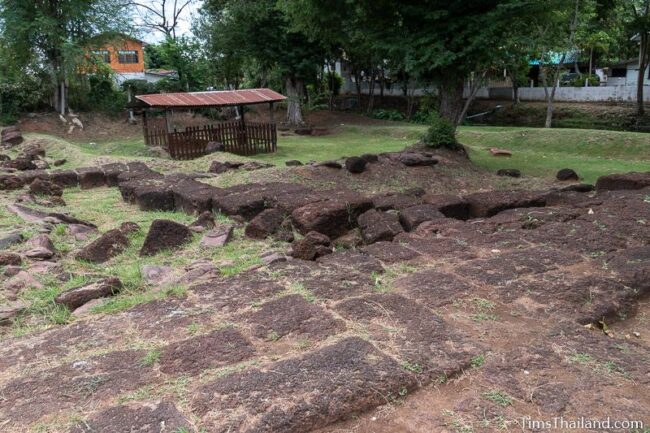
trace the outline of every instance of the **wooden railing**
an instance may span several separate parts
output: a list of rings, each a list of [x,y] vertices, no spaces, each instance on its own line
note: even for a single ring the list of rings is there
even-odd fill
[[[176,130],[170,133],[166,132],[164,122],[158,122],[153,127],[150,119],[145,127],[145,144],[150,145],[157,145],[165,148],[173,159],[192,159],[208,154],[208,142],[222,143],[226,152],[248,156],[260,153],[270,153],[277,151],[277,131],[274,123],[257,123],[234,121],[202,126],[188,127],[181,131]]]

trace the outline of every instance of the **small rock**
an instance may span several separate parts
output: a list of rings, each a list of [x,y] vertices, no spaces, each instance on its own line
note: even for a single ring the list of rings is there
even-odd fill
[[[294,231],[289,228],[281,227],[277,232],[272,235],[272,238],[278,241],[283,242],[290,243],[294,241],[295,237],[293,232]]]
[[[141,269],[141,273],[143,278],[146,283],[153,284],[158,283],[166,279],[172,272],[172,268],[168,266],[148,265],[143,265]]]
[[[315,166],[318,167],[324,167],[336,169],[340,169],[343,167],[342,166],[339,162],[330,160],[331,161],[324,161],[316,164]]]
[[[22,270],[21,266],[12,265],[8,265],[6,266],[5,266],[3,275],[8,278],[12,277],[16,275]]]
[[[217,227],[206,233],[200,242],[200,246],[204,248],[215,248],[222,247],[231,241],[234,228],[231,224]]]
[[[65,305],[69,310],[74,310],[94,299],[112,296],[120,292],[123,286],[119,278],[111,277],[86,285],[70,289],[63,292],[56,296],[54,300],[55,303]]]
[[[504,176],[517,178],[521,177],[521,173],[520,170],[516,169],[499,169],[496,174],[499,176]]]
[[[139,232],[140,231],[140,227],[137,223],[126,221],[128,222],[124,222],[120,225],[119,230],[126,235],[133,233]]]
[[[2,305],[0,305],[0,326],[5,326],[10,325],[13,321],[13,319],[17,317],[24,312],[27,308],[27,304],[18,301]]]
[[[93,263],[103,263],[120,254],[129,246],[129,240],[122,230],[118,229],[114,229],[105,233],[95,240],[81,249],[75,256],[76,259],[87,261]]]
[[[374,209],[370,209],[358,217],[358,222],[364,242],[370,244],[381,241],[392,241],[395,236],[403,231],[399,217],[395,212],[382,212]]]
[[[25,257],[35,260],[46,260],[51,258],[54,256],[54,252],[46,248],[42,247],[37,247],[24,252]]]
[[[4,147],[12,147],[21,144],[23,140],[22,134],[20,130],[17,126],[10,126],[3,129],[0,133],[0,145]]]
[[[89,301],[72,311],[72,315],[78,318],[83,317],[89,314],[93,308],[97,307],[101,305],[105,302],[105,298],[98,298]]]
[[[220,174],[225,172],[229,170],[229,167],[225,164],[219,161],[213,161],[210,166],[208,170],[211,173]]]
[[[490,153],[494,156],[501,157],[511,157],[513,153],[509,151],[504,149],[495,148],[491,148],[489,149]]]
[[[343,235],[334,240],[333,244],[337,247],[345,249],[354,249],[364,244],[363,239],[358,229],[354,229]]]
[[[356,174],[362,173],[365,170],[367,162],[363,159],[359,157],[351,157],[346,159],[345,164],[346,169],[350,172]]]
[[[285,165],[289,167],[298,166],[302,166],[303,164],[301,161],[297,160],[290,160],[285,162]]]
[[[256,239],[263,239],[277,232],[280,228],[285,219],[284,213],[274,208],[266,209],[252,219],[245,229],[245,236]]]
[[[224,152],[226,149],[226,147],[224,143],[213,141],[209,141],[207,144],[206,149],[206,153]]]
[[[44,169],[49,169],[50,167],[49,163],[47,161],[38,159],[36,159],[32,161],[32,162],[36,168],[37,169],[46,170]]]
[[[294,241],[292,244],[292,256],[295,258],[305,260],[314,260],[322,256],[332,252],[331,243],[329,237],[314,231],[310,231],[303,239]]]
[[[37,259],[48,259],[53,257],[58,254],[58,252],[51,240],[46,234],[39,234],[29,239],[26,244],[32,248],[24,254],[25,256],[30,258]]]
[[[64,165],[67,161],[66,159],[58,159],[54,161],[52,165],[56,167]]]
[[[66,230],[68,234],[72,235],[77,240],[87,240],[91,233],[95,233],[97,230],[91,227],[85,225],[77,224],[68,225]]]
[[[268,252],[261,255],[260,258],[264,264],[268,266],[269,265],[276,263],[288,261],[286,255],[276,252]]]
[[[15,253],[9,252],[0,252],[0,266],[6,266],[11,265],[20,266],[22,263],[22,259],[20,255]]]
[[[164,250],[176,249],[191,241],[192,237],[192,233],[187,226],[168,220],[159,219],[153,221],[143,245],[140,251],[140,256],[149,256],[154,255]]]
[[[556,179],[560,181],[578,181],[579,177],[577,173],[572,169],[568,168],[564,168],[564,169],[559,170],[556,175]]]
[[[29,189],[32,194],[39,195],[56,196],[61,197],[63,193],[63,188],[60,186],[48,180],[44,180],[37,178],[30,184]]]
[[[411,167],[416,166],[432,166],[438,164],[439,160],[427,154],[422,153],[410,152],[404,152],[398,156],[398,161],[402,163],[403,165]]]
[[[24,289],[30,288],[34,288],[38,289],[42,288],[41,283],[34,278],[31,273],[24,270],[21,270],[4,283],[4,289],[13,293],[17,293]]]
[[[8,155],[4,154],[0,154],[0,162],[6,161],[10,161],[11,159]]]
[[[422,204],[403,209],[400,213],[399,219],[406,231],[411,231],[417,228],[422,222],[438,219],[446,217],[433,205],[429,204]]]
[[[4,235],[0,236],[0,249],[5,249],[10,246],[13,245],[17,244],[22,243],[24,239],[22,234],[14,232],[15,233],[11,233]]]
[[[194,231],[200,228],[199,232],[212,229],[215,227],[215,221],[212,212],[206,211],[200,214],[197,220],[190,224],[189,228]]]

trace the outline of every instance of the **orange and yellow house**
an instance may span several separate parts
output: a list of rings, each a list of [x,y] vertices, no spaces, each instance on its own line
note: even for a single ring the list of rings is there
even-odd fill
[[[124,35],[120,35],[109,39],[110,41],[92,49],[92,54],[97,58],[104,61],[115,73],[118,84],[126,80],[135,79],[140,79],[145,80],[144,45],[143,41]]]

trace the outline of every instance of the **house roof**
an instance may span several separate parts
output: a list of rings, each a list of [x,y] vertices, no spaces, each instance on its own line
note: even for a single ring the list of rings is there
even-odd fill
[[[151,94],[135,96],[136,98],[152,108],[193,108],[246,105],[284,101],[286,97],[270,89],[264,88],[258,89],[250,89],[226,91],[215,91],[176,93]]]

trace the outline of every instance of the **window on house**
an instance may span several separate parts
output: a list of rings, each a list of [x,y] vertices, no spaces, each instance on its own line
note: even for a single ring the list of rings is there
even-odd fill
[[[108,50],[96,50],[92,52],[96,57],[102,60],[106,63],[110,63],[110,54]]]
[[[611,77],[618,78],[625,78],[627,74],[627,70],[624,68],[613,68],[611,73]]]
[[[138,63],[138,52],[135,50],[122,50],[118,51],[118,59],[119,63],[128,64]]]

